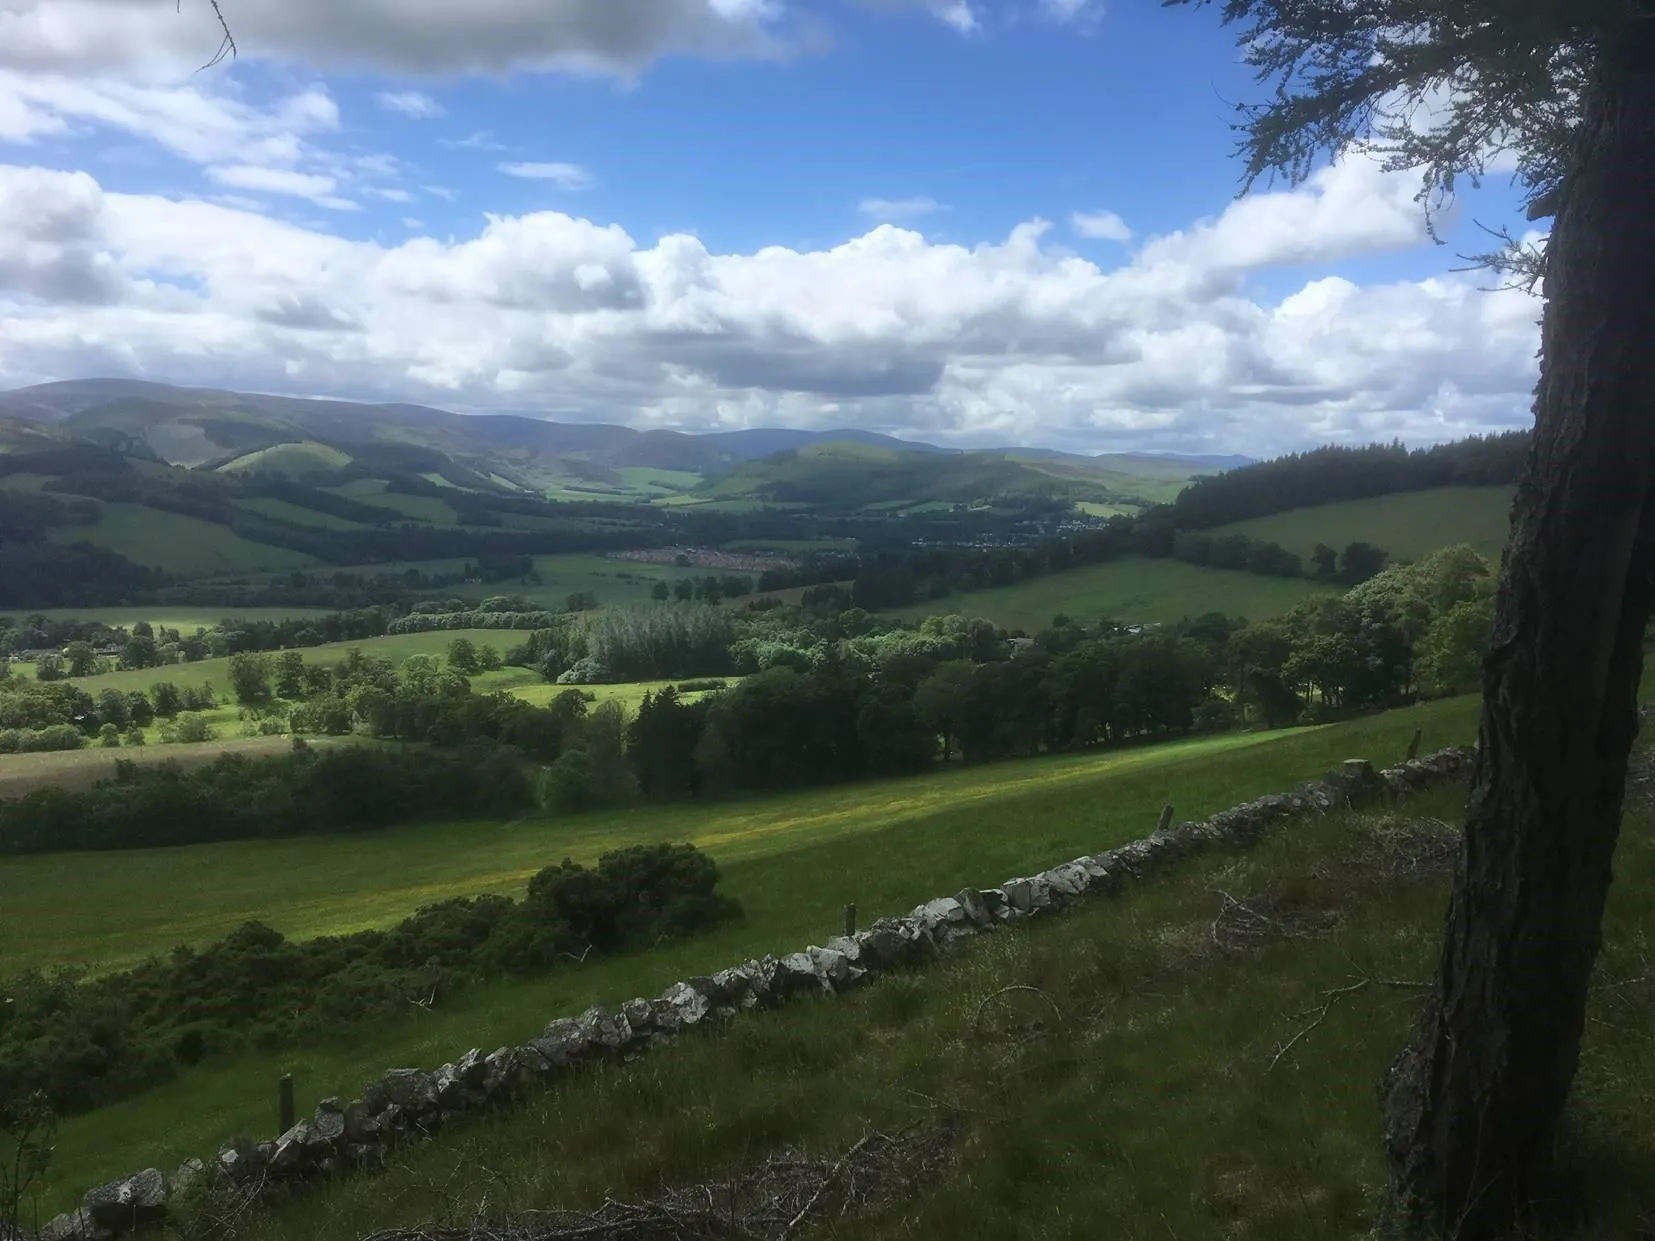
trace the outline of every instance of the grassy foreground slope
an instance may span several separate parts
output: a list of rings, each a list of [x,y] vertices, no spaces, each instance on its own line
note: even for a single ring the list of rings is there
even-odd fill
[[[1305,508],[1234,523],[1207,531],[1214,536],[1239,535],[1276,543],[1304,558],[1308,569],[1312,551],[1319,542],[1341,551],[1350,542],[1365,541],[1385,549],[1393,560],[1417,560],[1442,547],[1463,542],[1497,565],[1508,537],[1513,487],[1496,486],[1439,488]]]
[[[985,617],[1001,626],[1036,631],[1047,626],[1058,613],[1090,622],[1105,617],[1128,623],[1165,623],[1215,610],[1257,621],[1280,615],[1311,592],[1328,589],[1306,579],[1273,578],[1238,571],[1213,569],[1169,559],[1128,558],[1030,579],[1015,585],[953,595],[947,599],[908,606],[892,613],[913,620],[946,612]]]
[[[835,933],[843,904],[855,901],[864,922],[969,884],[984,885],[1143,835],[1167,799],[1193,818],[1313,776],[1352,754],[1394,761],[1419,725],[1429,747],[1469,740],[1476,702],[1453,700],[1295,733],[1239,735],[1133,751],[1038,760],[766,799],[518,824],[403,829],[347,840],[312,840],[284,855],[275,842],[66,859],[36,858],[27,872],[4,871],[0,907],[58,892],[57,936],[89,942],[117,930],[111,906],[139,921],[140,894],[165,878],[170,906],[127,941],[157,945],[266,911],[277,928],[297,933],[360,924],[362,903],[378,901],[375,917],[386,921],[420,901],[493,887],[511,889],[538,866],[635,842],[688,839],[701,843],[722,867],[725,889],[745,905],[745,921],[653,952],[594,961],[534,980],[477,987],[436,1011],[344,1035],[336,1044],[201,1066],[166,1086],[65,1123],[59,1136],[51,1202],[59,1210],[86,1187],[142,1166],[171,1167],[237,1133],[273,1130],[273,1081],[282,1070],[296,1073],[303,1108],[328,1095],[348,1096],[388,1066],[442,1063],[470,1047],[523,1040],[555,1016],[660,990],[670,982],[770,951],[790,951]],[[61,950],[36,937],[32,952],[49,955]]]
[[[880,1241],[954,1239],[1340,1241],[1367,1236],[1385,1183],[1377,1084],[1408,1033],[1436,963],[1463,787],[1447,787],[1411,801],[1398,813],[1345,813],[1285,826],[1248,853],[1225,851],[1183,863],[1144,886],[1055,920],[1006,930],[927,972],[887,979],[843,998],[746,1018],[636,1063],[575,1075],[518,1110],[448,1129],[436,1143],[401,1154],[381,1177],[344,1178],[295,1199],[249,1229],[247,1241],[356,1238],[373,1230],[555,1207],[594,1211],[606,1198],[647,1202],[668,1187],[721,1186],[780,1148],[800,1149],[828,1167],[870,1132],[934,1135],[931,1168],[872,1206],[838,1219],[838,1189],[828,1190],[816,1233]],[[1537,1236],[1574,1241],[1646,1236],[1655,1204],[1655,1122],[1645,1085],[1655,1073],[1655,989],[1648,972],[1648,925],[1655,912],[1655,816],[1646,797],[1630,801],[1590,1005],[1584,1050],[1552,1184],[1534,1186],[1550,1217]]]

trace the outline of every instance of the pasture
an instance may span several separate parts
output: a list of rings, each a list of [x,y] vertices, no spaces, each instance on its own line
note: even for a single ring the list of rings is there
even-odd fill
[[[1237,534],[1276,543],[1301,556],[1309,570],[1313,548],[1319,543],[1341,550],[1351,542],[1365,541],[1385,549],[1393,560],[1417,560],[1444,546],[1464,542],[1497,566],[1509,534],[1509,516],[1514,489],[1508,486],[1439,488],[1300,509],[1225,525],[1206,532],[1214,536]]]
[[[570,595],[590,592],[601,606],[650,603],[654,582],[665,581],[670,586],[682,579],[698,580],[721,570],[611,559],[599,553],[564,553],[532,557],[534,571],[541,579],[537,585],[514,580],[491,583],[471,583],[441,587],[439,594],[474,601],[497,595],[522,596],[535,607],[562,612]],[[397,574],[413,568],[427,574],[451,574],[460,572],[466,563],[464,558],[348,566],[341,571],[366,575]]]
[[[186,768],[212,762],[225,753],[253,757],[289,752],[292,742],[288,736],[246,738],[235,735],[235,710],[212,712],[221,739],[201,743],[151,744],[140,747],[104,748],[95,744],[83,750],[0,756],[0,801],[20,798],[43,786],[73,789],[87,786],[112,778],[116,759],[147,765],[173,761]],[[315,746],[341,743],[340,739],[317,737],[306,739]],[[9,944],[0,964],[10,961],[15,945]],[[145,732],[151,739],[158,730],[153,727]]]
[[[105,965],[190,938],[200,942],[255,916],[292,935],[310,935],[391,921],[420,903],[480,891],[519,892],[529,873],[566,856],[589,862],[604,851],[634,843],[689,840],[703,846],[722,867],[725,889],[744,903],[746,920],[705,936],[645,953],[594,961],[529,981],[479,986],[434,1011],[351,1033],[327,1045],[206,1064],[136,1098],[66,1121],[58,1138],[54,1203],[135,1166],[170,1166],[239,1132],[262,1134],[274,1128],[272,1086],[279,1071],[297,1074],[304,1108],[326,1094],[348,1095],[391,1064],[435,1064],[469,1047],[523,1039],[553,1017],[659,990],[669,982],[763,952],[791,950],[835,933],[842,904],[855,900],[865,922],[967,884],[985,884],[1143,835],[1168,799],[1183,817],[1196,817],[1312,776],[1355,754],[1389,762],[1400,756],[1417,724],[1431,747],[1470,739],[1476,703],[1455,699],[1334,726],[1279,733],[1235,734],[1123,751],[1042,759],[765,798],[520,822],[419,826],[357,837],[239,843],[110,855],[86,854],[15,859],[0,874],[0,938],[21,960],[52,961],[95,953]]]
[[[398,663],[414,655],[443,656],[454,639],[465,637],[477,644],[491,644],[502,652],[523,640],[524,633],[506,630],[465,629],[392,635],[299,648],[307,663],[329,665],[342,661],[353,650]],[[181,685],[210,684],[222,700],[229,692],[229,658],[216,658],[152,668],[121,670],[73,679],[72,684],[95,697],[107,688],[125,692],[145,690],[157,682],[168,681]],[[18,665],[27,676],[28,665]]]
[[[1105,617],[1132,624],[1165,623],[1215,610],[1257,621],[1280,615],[1309,594],[1328,589],[1305,579],[1271,578],[1239,571],[1209,569],[1170,559],[1129,558],[1028,579],[1015,585],[955,594],[943,599],[896,609],[892,614],[911,620],[947,613],[984,617],[1005,628],[1021,628],[1032,633],[1048,626],[1059,613],[1090,624]]]
[[[96,523],[52,528],[47,535],[54,543],[88,542],[121,555],[134,562],[173,573],[192,576],[286,570],[316,565],[316,559],[304,553],[259,543],[241,537],[227,527],[196,518],[130,503],[104,502],[100,519]]]
[[[291,618],[305,618],[327,615],[330,610],[321,608],[287,607],[216,608],[186,605],[174,606],[155,605],[118,607],[49,609],[11,612],[11,616],[40,615],[53,620],[77,620],[100,623],[111,627],[128,628],[140,621],[146,621],[158,628],[164,626],[178,629],[181,633],[192,634],[199,628],[211,628],[223,621],[278,621]]]
[[[670,1187],[690,1194],[762,1170],[764,1159],[787,1151],[820,1162],[799,1198],[819,1189],[844,1155],[871,1133],[941,1138],[941,1157],[906,1169],[914,1178],[840,1217],[836,1193],[824,1190],[821,1234],[885,1241],[933,1238],[1328,1240],[1369,1237],[1386,1180],[1378,1083],[1407,1039],[1437,962],[1457,818],[1465,788],[1452,784],[1409,800],[1395,813],[1347,812],[1308,818],[1271,832],[1250,851],[1223,850],[1174,865],[1146,884],[1048,921],[1007,929],[920,973],[888,978],[829,1003],[802,1002],[734,1022],[627,1065],[574,1074],[510,1112],[456,1125],[432,1143],[399,1155],[383,1176],[338,1178],[284,1203],[254,1225],[246,1241],[293,1241],[420,1229],[485,1211],[492,1222],[538,1209],[595,1210],[603,1201],[656,1202]],[[1590,999],[1582,1057],[1559,1143],[1557,1174],[1543,1185],[1544,1226],[1522,1234],[1562,1241],[1608,1241],[1647,1235],[1655,1194],[1655,1114],[1648,1105],[1655,999],[1648,972],[1648,926],[1655,913],[1655,817],[1646,798],[1629,805]],[[1269,912],[1262,924],[1226,914],[1225,893]]]

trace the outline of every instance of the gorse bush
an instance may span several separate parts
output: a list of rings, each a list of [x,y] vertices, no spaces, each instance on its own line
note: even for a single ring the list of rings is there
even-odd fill
[[[250,1048],[274,1049],[337,1036],[364,1022],[406,1016],[412,1004],[433,1004],[475,980],[545,971],[568,959],[646,948],[741,917],[740,904],[718,893],[716,865],[692,846],[659,844],[606,853],[590,870],[567,859],[532,876],[522,902],[498,895],[453,899],[421,908],[392,928],[295,942],[263,923],[249,922],[202,950],[183,946],[128,971],[93,979],[75,971],[31,972],[0,982],[0,1107],[39,1092],[62,1114],[86,1110],[135,1092],[209,1056]]]

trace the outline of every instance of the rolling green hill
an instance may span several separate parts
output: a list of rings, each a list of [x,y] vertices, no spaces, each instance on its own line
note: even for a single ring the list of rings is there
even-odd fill
[[[354,460],[349,454],[335,447],[312,441],[278,444],[238,456],[217,467],[220,471],[230,473],[259,471],[283,475],[303,482],[335,477]]]
[[[1507,541],[1513,487],[1492,487],[1447,487],[1294,510],[1226,525],[1205,532],[1214,536],[1239,535],[1276,543],[1310,561],[1312,549],[1319,543],[1338,549],[1359,540],[1384,548],[1393,559],[1416,560],[1444,546],[1465,543],[1496,564]]]
[[[793,449],[744,464],[693,489],[686,498],[705,502],[742,502],[801,506],[837,512],[881,512],[896,514],[929,506],[976,505],[1035,498],[1139,508],[1171,498],[1195,472],[1144,477],[1082,458],[971,452],[945,454],[905,451],[881,445],[834,442]]]

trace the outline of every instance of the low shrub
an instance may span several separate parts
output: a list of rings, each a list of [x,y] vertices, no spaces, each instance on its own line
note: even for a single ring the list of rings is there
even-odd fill
[[[184,945],[130,970],[90,980],[79,970],[30,971],[0,982],[0,1106],[41,1091],[61,1115],[90,1109],[141,1090],[215,1054],[298,1045],[338,1035],[365,1022],[405,1016],[411,1003],[437,1002],[476,979],[546,971],[563,958],[581,958],[588,950],[609,954],[646,948],[741,917],[740,904],[717,892],[717,865],[691,845],[659,844],[606,853],[592,870],[568,860],[534,874],[522,902],[498,894],[453,899],[425,906],[392,928],[296,942],[260,922],[249,922],[200,951]]]

